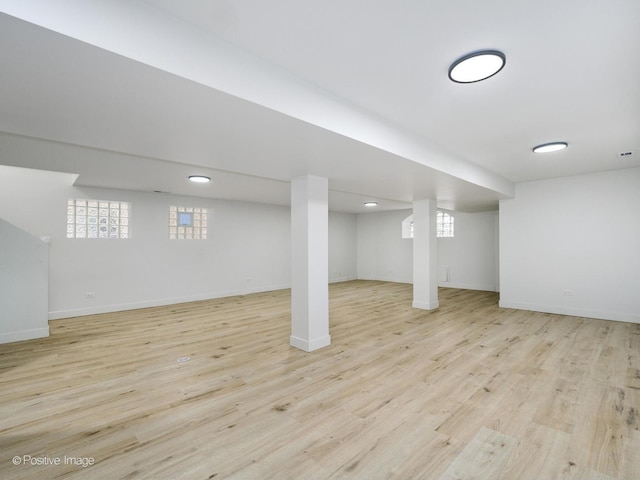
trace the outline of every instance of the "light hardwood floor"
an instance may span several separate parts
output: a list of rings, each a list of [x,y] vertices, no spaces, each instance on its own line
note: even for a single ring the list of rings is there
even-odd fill
[[[54,321],[51,338],[0,346],[0,479],[68,478],[73,479],[400,479],[575,480],[640,479],[640,325],[497,308],[496,293],[441,288],[439,310],[428,312],[411,308],[411,285],[357,281],[331,285],[331,346],[308,354],[289,346],[290,299],[288,290],[186,304]],[[64,465],[65,457],[94,459],[93,466]],[[62,465],[30,465],[58,459]]]

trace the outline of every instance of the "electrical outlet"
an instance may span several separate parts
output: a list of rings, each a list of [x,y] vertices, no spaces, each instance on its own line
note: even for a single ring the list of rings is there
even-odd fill
[[[96,297],[96,293],[91,291],[85,293],[85,298],[94,298]]]

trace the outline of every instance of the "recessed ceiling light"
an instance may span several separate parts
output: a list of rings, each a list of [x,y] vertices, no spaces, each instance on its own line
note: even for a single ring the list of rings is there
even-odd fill
[[[534,153],[547,153],[559,151],[567,148],[568,144],[565,142],[551,142],[534,147],[533,150]]]
[[[488,78],[499,72],[504,66],[506,62],[506,57],[502,52],[495,50],[482,50],[467,54],[454,62],[449,69],[448,75],[451,80],[458,83],[474,83]]]
[[[369,201],[364,203],[364,206],[369,207],[373,207],[378,205],[378,203],[373,201]]]
[[[199,175],[192,175],[188,177],[190,181],[197,183],[207,183],[211,181],[210,177]]]

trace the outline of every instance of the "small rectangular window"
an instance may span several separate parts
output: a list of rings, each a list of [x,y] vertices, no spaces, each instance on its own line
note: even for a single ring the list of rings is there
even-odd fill
[[[67,205],[67,238],[108,239],[130,239],[130,227],[129,222],[131,209],[131,205],[126,202],[104,201],[76,199],[69,199]]]
[[[437,237],[454,237],[454,216],[438,210],[437,215]]]
[[[176,240],[206,240],[208,232],[208,213],[206,208],[200,208],[177,206],[169,206],[169,239]]]

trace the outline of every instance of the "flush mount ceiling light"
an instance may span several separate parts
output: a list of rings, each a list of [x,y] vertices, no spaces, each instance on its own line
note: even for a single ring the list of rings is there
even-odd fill
[[[458,83],[474,83],[488,78],[499,72],[504,66],[506,62],[506,57],[502,52],[495,50],[480,50],[468,54],[460,58],[453,63],[449,69],[448,75],[451,80]]]
[[[543,144],[537,146],[533,148],[533,153],[549,153],[559,151],[567,148],[568,144],[565,142],[553,142],[549,143]]]
[[[188,177],[189,180],[196,183],[207,183],[211,181],[210,177],[199,175],[192,175]]]
[[[369,201],[364,203],[364,206],[369,207],[374,207],[378,205],[378,203],[373,201]]]

